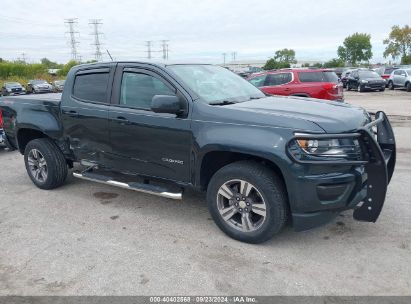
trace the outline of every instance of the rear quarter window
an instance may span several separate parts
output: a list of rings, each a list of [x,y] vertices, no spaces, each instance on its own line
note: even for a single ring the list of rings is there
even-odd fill
[[[335,72],[330,71],[323,72],[325,71],[319,71],[317,72],[298,72],[298,76],[300,81],[303,82],[338,82],[338,77]]]
[[[73,96],[78,99],[86,101],[105,103],[107,103],[107,94],[109,77],[109,73],[104,72],[102,73],[96,73],[84,74],[76,75],[73,90]]]

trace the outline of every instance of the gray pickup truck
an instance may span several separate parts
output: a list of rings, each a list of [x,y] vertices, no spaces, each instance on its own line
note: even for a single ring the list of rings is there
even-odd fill
[[[0,115],[7,145],[23,153],[28,175],[36,186],[42,189],[51,189],[61,186],[74,163],[82,164],[82,169],[73,172],[74,177],[174,199],[181,199],[185,187],[206,192],[209,210],[215,222],[226,234],[240,241],[255,243],[266,241],[281,230],[288,220],[297,231],[306,230],[327,223],[344,210],[354,209],[354,218],[361,221],[375,222],[381,212],[395,164],[395,138],[387,117],[382,111],[371,115],[364,110],[347,104],[296,97],[267,96],[244,79],[221,67],[209,65],[164,65],[136,62],[111,62],[76,66],[69,72],[62,94],[12,97],[3,97],[0,101]]]

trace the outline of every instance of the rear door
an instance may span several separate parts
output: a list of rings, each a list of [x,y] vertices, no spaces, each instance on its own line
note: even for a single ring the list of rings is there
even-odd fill
[[[108,65],[94,68],[90,68],[77,71],[68,85],[71,88],[63,93],[61,107],[61,120],[63,124],[64,133],[75,155],[78,160],[86,160],[99,163],[105,163],[107,153],[111,151],[108,129],[108,113],[111,91],[111,87],[114,75],[115,64]]]
[[[109,120],[110,140],[112,147],[112,154],[113,166],[118,170],[126,172],[184,182],[188,182],[190,178],[189,171],[192,139],[191,132],[191,125],[188,114],[189,106],[187,97],[176,82],[162,71],[151,66],[131,64],[119,64],[117,68],[112,99],[112,106],[109,112]],[[172,114],[151,112],[150,106],[153,95],[177,95],[187,111],[185,115],[179,116]]]

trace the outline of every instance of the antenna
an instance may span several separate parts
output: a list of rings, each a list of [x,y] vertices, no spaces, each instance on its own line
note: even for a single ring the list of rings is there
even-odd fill
[[[113,59],[109,51],[108,50],[107,48],[106,51],[109,56],[111,60],[112,62],[113,60]]]

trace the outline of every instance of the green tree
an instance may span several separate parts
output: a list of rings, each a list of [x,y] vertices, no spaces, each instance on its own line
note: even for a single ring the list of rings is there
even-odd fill
[[[392,27],[392,28],[388,38],[383,40],[383,44],[387,45],[383,55],[385,58],[391,56],[394,60],[399,57],[401,58],[401,64],[408,64],[410,59],[411,53],[411,26],[406,25],[402,28],[396,25]]]
[[[275,59],[279,62],[284,62],[289,64],[293,64],[297,62],[295,58],[295,52],[293,49],[289,49],[285,48],[275,52],[275,54],[274,59]]]
[[[72,60],[70,61],[62,67],[63,68],[59,70],[57,74],[60,76],[66,76],[71,68],[74,66],[79,64],[80,63],[74,60]]]
[[[344,60],[338,58],[334,58],[329,61],[324,63],[323,66],[324,68],[328,68],[343,67],[345,66],[345,64]]]
[[[338,47],[338,54],[339,58],[345,62],[350,62],[353,66],[362,61],[369,61],[372,57],[373,53],[372,55],[371,35],[364,33],[354,33],[353,35],[349,36],[344,40],[343,45]]]
[[[297,62],[295,58],[295,51],[291,49],[283,49],[275,52],[275,54],[273,58],[268,59],[266,63],[263,68],[264,70],[268,70],[286,68],[290,68],[292,64]]]
[[[46,58],[42,58],[41,60],[41,64],[45,66],[48,69],[56,69],[61,68],[64,66],[61,64],[59,64],[55,62],[51,61],[50,60]]]

